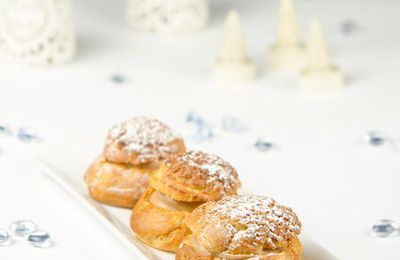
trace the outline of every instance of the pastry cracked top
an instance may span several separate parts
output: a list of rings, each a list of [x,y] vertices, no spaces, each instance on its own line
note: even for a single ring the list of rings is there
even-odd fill
[[[260,254],[264,251],[284,248],[291,239],[295,239],[301,233],[301,224],[298,218],[292,209],[278,204],[272,199],[268,197],[249,195],[235,195],[226,197],[218,201],[205,203],[194,210],[191,218],[187,220],[187,224],[192,231],[192,235],[200,246],[212,253],[244,254]]]
[[[181,137],[174,131],[166,125],[158,120],[144,117],[135,117],[120,123],[114,126],[109,130],[104,151],[105,158],[110,161],[120,163],[126,163],[136,165],[151,162],[156,162],[169,156],[169,155],[185,151],[184,143]]]
[[[217,200],[225,196],[236,194],[237,190],[241,186],[236,170],[226,161],[215,155],[197,151],[191,151],[184,154],[178,154],[170,157],[163,163],[158,171],[151,177],[151,186],[160,192],[176,200],[183,201],[206,201]]]

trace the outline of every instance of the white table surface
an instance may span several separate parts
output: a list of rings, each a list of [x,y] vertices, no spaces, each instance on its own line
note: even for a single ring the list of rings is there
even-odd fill
[[[125,28],[121,14],[124,1],[88,0],[75,2],[77,32],[79,47],[76,61],[65,66],[53,68],[29,68],[0,63],[0,121],[14,127],[27,126],[39,133],[43,140],[41,144],[20,146],[6,138],[0,138],[0,147],[4,150],[0,160],[0,227],[5,228],[13,220],[21,218],[34,218],[55,237],[56,246],[48,250],[36,250],[19,243],[7,248],[0,248],[0,258],[5,255],[7,259],[25,259],[29,257],[45,259],[132,259],[130,253],[113,239],[95,222],[55,187],[43,184],[46,180],[31,172],[32,166],[22,162],[16,149],[28,149],[55,163],[77,181],[81,181],[86,166],[101,151],[106,131],[113,123],[137,115],[145,115],[159,118],[178,130],[185,136],[189,147],[215,153],[230,161],[238,170],[245,188],[260,194],[270,195],[280,202],[292,206],[302,219],[304,231],[341,259],[400,259],[400,237],[381,239],[369,236],[370,227],[377,219],[388,218],[400,221],[399,190],[400,151],[388,146],[370,147],[359,141],[368,130],[380,129],[394,138],[400,138],[400,91],[398,76],[400,65],[400,17],[398,13],[400,2],[394,0],[378,1],[352,0],[347,1],[297,0],[303,36],[308,19],[315,16],[320,18],[334,53],[335,61],[347,72],[348,86],[337,94],[319,95],[299,91],[297,79],[274,76],[263,69],[266,46],[273,41],[277,7],[277,1],[249,0],[212,0],[212,19],[209,29],[196,34],[181,36],[158,36],[138,34]],[[222,88],[211,82],[210,66],[220,47],[223,15],[231,7],[237,8],[242,15],[248,43],[249,54],[258,62],[261,73],[259,80],[246,86]],[[185,129],[183,118],[190,109],[197,111],[216,124],[225,114],[234,114],[250,128],[245,134],[222,134],[217,142],[199,144],[193,141]],[[257,136],[263,136],[279,145],[280,149],[269,153],[258,153],[252,146]],[[350,37],[340,34],[339,23],[346,19],[355,20],[363,28]],[[129,83],[114,86],[108,79],[115,71],[129,77]],[[29,192],[28,186],[37,190],[36,195]]]

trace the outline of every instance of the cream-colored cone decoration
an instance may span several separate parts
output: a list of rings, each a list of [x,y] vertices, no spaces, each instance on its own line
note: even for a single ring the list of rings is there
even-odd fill
[[[304,64],[304,47],[300,40],[296,15],[292,0],[281,0],[281,5],[278,18],[277,37],[276,42],[267,50],[267,62],[271,71],[298,72]]]
[[[75,53],[75,37],[73,27],[73,21],[71,7],[71,0],[2,0],[0,3],[0,59],[13,62],[31,65],[55,65],[64,63],[72,59]]]
[[[214,65],[214,76],[217,81],[223,83],[242,83],[248,81],[254,80],[256,76],[256,68],[251,59],[247,56],[244,37],[240,20],[240,18],[237,12],[232,10],[228,14],[226,19],[225,30],[222,52],[215,62]]]
[[[129,26],[139,31],[158,33],[166,33],[177,34],[195,31],[203,28],[207,25],[209,16],[209,5],[208,0],[127,0],[126,13],[126,20]]]
[[[320,87],[322,91],[325,87],[329,88],[334,87],[339,87],[343,86],[343,73],[339,68],[332,64],[329,48],[325,40],[320,24],[316,20],[312,20],[309,27],[309,32],[307,50],[307,59],[306,64],[304,68],[301,72],[301,82],[303,86]]]

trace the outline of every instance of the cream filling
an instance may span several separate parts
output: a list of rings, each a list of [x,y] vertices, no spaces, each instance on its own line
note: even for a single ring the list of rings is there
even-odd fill
[[[201,202],[187,202],[177,201],[173,199],[172,199],[165,195],[157,191],[154,191],[151,195],[149,201],[153,204],[162,208],[163,208],[176,211],[180,211],[191,212],[200,205],[203,203]]]

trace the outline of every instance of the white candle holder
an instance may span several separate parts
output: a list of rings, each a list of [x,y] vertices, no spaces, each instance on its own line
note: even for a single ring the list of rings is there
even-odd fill
[[[297,73],[304,65],[304,47],[300,39],[295,9],[292,0],[281,0],[281,5],[278,18],[277,37],[276,41],[267,51],[268,66],[271,71],[286,74],[293,74],[293,72]]]
[[[204,28],[208,22],[209,10],[208,0],[128,0],[126,15],[126,19],[129,26],[139,31],[159,33],[185,33],[195,31]]]
[[[338,67],[333,64],[329,47],[322,32],[321,26],[317,20],[312,20],[310,24],[308,41],[307,46],[307,59],[306,64],[300,75],[301,84],[305,87],[310,88],[314,90],[325,91],[340,89],[343,87],[344,81],[343,73]]]
[[[224,41],[222,51],[214,64],[213,70],[216,81],[223,84],[228,84],[243,83],[254,80],[256,77],[256,67],[252,60],[248,56],[246,52],[244,35],[243,32],[241,22],[239,15],[236,11],[232,10],[226,16]]]
[[[0,0],[0,58],[13,62],[37,66],[44,65],[55,65],[64,63],[72,59],[75,53],[75,37],[73,27],[71,5],[71,0]]]

